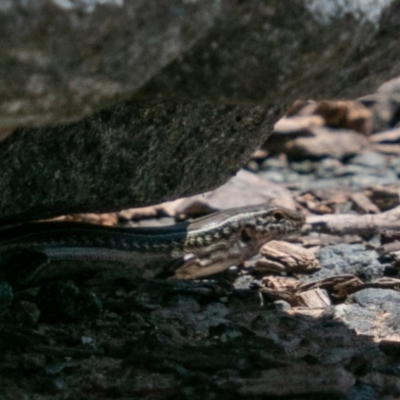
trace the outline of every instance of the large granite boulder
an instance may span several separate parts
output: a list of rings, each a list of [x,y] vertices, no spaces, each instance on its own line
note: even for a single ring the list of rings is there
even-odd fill
[[[267,138],[272,124],[286,104],[298,97],[359,96],[374,90],[383,81],[400,73],[397,51],[400,0],[334,2],[311,0],[273,0],[237,2],[222,0],[191,1],[187,0],[113,0],[103,1],[47,0],[19,2],[4,0],[0,6],[0,32],[2,55],[0,59],[0,126],[3,139],[0,145],[1,178],[0,220],[4,222],[40,218],[72,211],[103,211],[156,202],[168,198],[199,192],[216,186],[233,173],[255,147]]]

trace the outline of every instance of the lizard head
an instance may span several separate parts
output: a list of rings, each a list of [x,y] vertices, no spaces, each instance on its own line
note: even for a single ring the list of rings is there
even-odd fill
[[[187,249],[186,253],[194,256],[189,263],[175,271],[175,278],[182,279],[192,279],[213,274],[224,270],[233,265],[237,265],[256,255],[261,246],[271,240],[279,239],[286,235],[299,231],[305,222],[304,216],[298,212],[283,207],[262,204],[221,211],[201,219],[192,225],[192,236],[188,240],[186,244]]]
[[[236,219],[240,221],[236,227],[236,235],[233,235],[231,240],[230,255],[233,259],[236,257],[238,261],[242,262],[256,255],[261,247],[266,243],[272,240],[278,240],[285,236],[299,231],[305,222],[305,218],[301,213],[279,206],[267,206],[262,204],[257,206],[252,206],[248,212],[244,212],[241,218]]]
[[[252,241],[256,247],[260,247],[268,241],[272,240],[279,239],[285,236],[299,231],[305,222],[305,218],[301,213],[279,206],[262,207],[261,204],[259,210],[255,207],[247,219],[243,221],[241,228],[241,241],[245,243]]]

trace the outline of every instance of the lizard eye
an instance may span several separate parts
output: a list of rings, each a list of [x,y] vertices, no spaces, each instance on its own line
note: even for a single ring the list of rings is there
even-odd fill
[[[251,241],[251,237],[247,231],[247,229],[243,229],[241,232],[241,241],[245,243],[247,243]]]
[[[284,213],[281,211],[275,211],[272,213],[273,219],[274,217],[276,221],[280,221],[284,219],[285,217]]]

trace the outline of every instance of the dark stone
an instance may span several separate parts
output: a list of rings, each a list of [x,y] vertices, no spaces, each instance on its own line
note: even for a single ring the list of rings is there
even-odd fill
[[[0,5],[0,36],[2,40],[2,56],[0,60],[0,127],[52,125],[76,120],[132,94],[176,57],[184,52],[213,26],[216,17],[227,10],[227,5],[215,0],[206,0],[198,3],[179,0],[93,1],[31,1],[18,3],[6,0]]]
[[[376,396],[375,391],[372,387],[364,384],[354,385],[343,397],[343,400],[378,400],[378,397]]]
[[[13,314],[16,320],[23,324],[32,325],[36,324],[40,316],[40,312],[36,305],[37,304],[32,303],[28,301],[20,300],[22,301],[17,302],[13,308]]]
[[[41,287],[36,299],[38,307],[41,312],[40,320],[47,322],[77,322],[81,321],[92,320],[98,317],[102,310],[102,304],[95,294],[87,290],[81,290],[71,282],[54,282]]]
[[[20,363],[20,367],[24,372],[29,373],[37,373],[41,372],[45,369],[46,363],[46,359],[45,355],[41,354],[37,354],[27,353],[28,354],[23,354],[21,357]]]
[[[4,282],[0,282],[0,312],[9,308],[9,307],[12,303],[14,297],[13,293],[12,288],[8,283]]]
[[[51,2],[41,1],[18,3],[6,0],[0,8],[0,36],[2,40],[2,57],[0,61],[0,127],[51,125],[77,119],[135,93],[142,88],[141,95],[153,96],[162,93],[170,97],[256,102],[270,105],[300,97],[316,98],[343,95],[366,94],[389,77],[400,73],[397,52],[388,50],[397,42],[398,21],[395,15],[400,1],[383,1],[375,3],[354,2],[333,4],[319,1],[273,0],[239,2],[208,0],[200,2],[179,0],[99,1],[84,2],[58,1]]]
[[[395,16],[400,5],[400,0],[370,3],[362,2],[334,3],[327,1],[265,0],[236,3],[232,11],[223,13],[206,35],[187,52],[154,77],[139,93],[154,95],[160,93],[194,97],[237,102],[250,101],[269,104],[288,102],[301,98],[323,99],[340,96],[351,97],[369,93],[390,77],[400,74],[397,52],[384,49],[395,48],[398,39],[397,32],[399,21]],[[382,56],[387,53],[388,59]]]
[[[222,183],[228,175],[233,175],[243,162],[268,134],[272,110],[262,106],[242,106],[218,105],[195,102],[177,104],[169,101],[149,102],[130,101],[106,111],[100,112],[82,122],[54,128],[28,129],[15,133],[0,143],[0,169],[2,173],[0,181],[0,219],[2,223],[53,216],[69,212],[108,211],[154,203],[177,196],[182,196],[201,192]]]
[[[66,212],[87,211],[107,211],[157,202],[169,198],[201,192],[217,186],[237,169],[255,146],[268,137],[268,128],[284,105],[299,97],[315,98],[362,95],[372,91],[387,78],[400,73],[397,51],[399,1],[331,3],[318,1],[274,0],[237,2],[209,0],[201,2],[177,0],[145,1],[32,1],[17,3],[7,0],[0,5],[0,36],[2,40],[2,56],[0,62],[0,135],[13,134],[0,150],[2,176],[0,180],[2,222],[40,218]],[[80,123],[61,127],[55,125],[78,120],[100,109],[109,109]],[[14,133],[14,127],[43,126],[47,128]],[[134,103],[114,105],[128,97],[136,99]],[[143,105],[143,99],[155,101],[151,106]]]

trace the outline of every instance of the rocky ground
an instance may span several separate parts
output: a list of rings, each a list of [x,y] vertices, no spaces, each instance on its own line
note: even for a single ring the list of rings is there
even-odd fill
[[[62,279],[18,292],[4,282],[0,285],[1,324],[0,333],[0,399],[211,399],[260,398],[360,400],[393,400],[400,397],[400,331],[399,227],[400,81],[394,79],[372,95],[356,101],[297,102],[276,126],[274,135],[253,157],[237,176],[214,192],[143,209],[127,210],[116,214],[68,216],[105,224],[163,224],[216,209],[270,201],[299,209],[307,216],[307,223],[300,236],[285,242],[271,243],[261,249],[261,255],[240,268],[233,268],[218,276],[199,281],[142,280],[125,278],[114,281]]]

